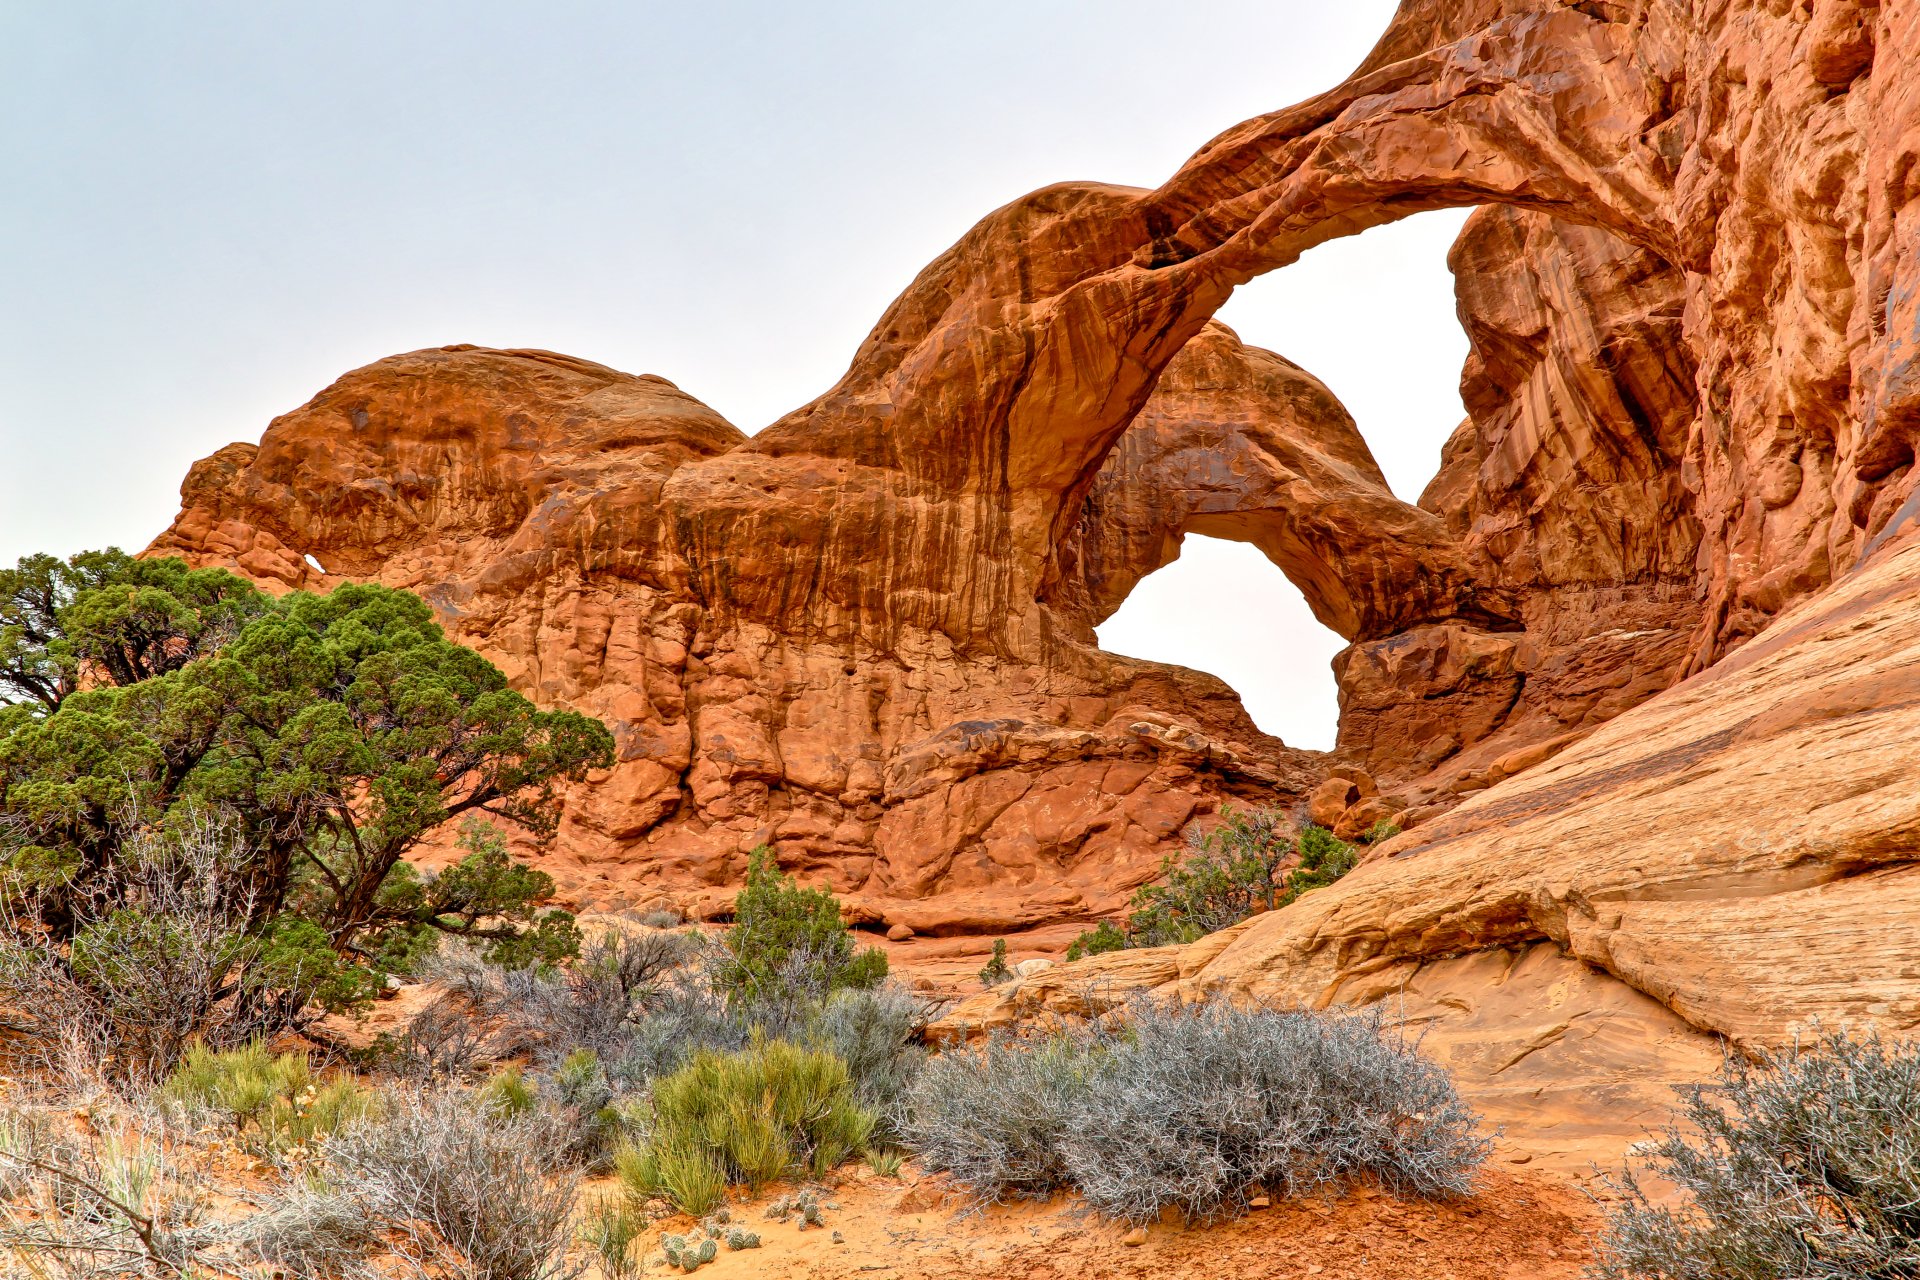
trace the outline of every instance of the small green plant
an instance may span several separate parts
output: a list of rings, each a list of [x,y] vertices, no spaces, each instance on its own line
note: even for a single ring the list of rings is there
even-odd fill
[[[536,1096],[533,1088],[518,1065],[508,1065],[495,1073],[476,1093],[481,1105],[495,1109],[504,1117],[511,1118],[530,1113],[536,1105]]]
[[[667,1142],[656,1139],[643,1143],[624,1143],[614,1152],[615,1175],[631,1200],[641,1201],[660,1197],[684,1212],[697,1215],[707,1213],[724,1204],[727,1187],[726,1173],[714,1156],[701,1146],[682,1140]]]
[[[580,1229],[580,1237],[592,1250],[608,1280],[625,1280],[639,1274],[639,1266],[633,1255],[633,1244],[642,1234],[645,1224],[643,1218],[620,1196],[607,1196],[598,1200],[587,1213]]]
[[[866,1158],[869,1168],[877,1175],[887,1178],[898,1178],[903,1162],[903,1153],[896,1148],[876,1148],[868,1151]]]
[[[274,1054],[257,1041],[240,1049],[218,1052],[194,1043],[161,1087],[160,1101],[178,1110],[216,1114],[233,1125],[242,1147],[259,1155],[277,1158],[310,1150],[316,1142],[377,1109],[378,1096],[342,1073],[315,1078],[308,1057],[297,1052]]]
[[[887,977],[886,954],[875,947],[858,951],[842,920],[838,900],[826,890],[802,888],[777,868],[769,850],[762,846],[750,855],[746,885],[736,898],[734,923],[723,938],[728,958],[715,976],[715,986],[730,997],[750,1002],[801,982],[818,986],[821,994],[843,988],[871,988]],[[802,976],[792,970],[797,960],[809,971]]]
[[[1004,938],[997,938],[994,942],[991,958],[978,975],[983,986],[989,988],[1003,984],[1013,976],[1011,967],[1008,963],[1008,944]]]
[[[718,1242],[712,1237],[692,1237],[669,1233],[661,1239],[662,1249],[670,1266],[678,1267],[684,1272],[692,1272],[714,1260],[718,1252]]]
[[[1070,961],[1077,960],[1083,957],[1121,950],[1127,946],[1127,934],[1110,920],[1102,920],[1095,929],[1081,934],[1070,944],[1065,957]]]
[[[767,1040],[735,1053],[701,1052],[682,1071],[655,1081],[652,1092],[653,1128],[645,1144],[626,1146],[616,1158],[616,1170],[634,1195],[662,1195],[688,1213],[703,1214],[722,1201],[725,1186],[736,1181],[756,1190],[799,1169],[820,1177],[863,1147],[876,1126],[875,1114],[858,1105],[847,1067],[835,1054]]]
[[[1325,828],[1309,824],[1302,829],[1296,841],[1300,861],[1287,875],[1283,888],[1274,905],[1286,906],[1305,893],[1333,883],[1350,872],[1357,863],[1358,851],[1352,846],[1336,838]]]
[[[727,1228],[724,1237],[725,1243],[729,1250],[738,1251],[761,1248],[761,1241],[758,1234],[738,1226]]]
[[[1255,913],[1285,907],[1306,892],[1333,883],[1357,864],[1358,851],[1324,828],[1309,823],[1289,837],[1284,816],[1273,809],[1240,810],[1223,805],[1220,824],[1204,835],[1190,831],[1185,860],[1165,859],[1157,882],[1140,887],[1132,901],[1133,910],[1123,927],[1108,920],[1073,941],[1066,956],[1071,960],[1129,947],[1183,944],[1238,923]]]

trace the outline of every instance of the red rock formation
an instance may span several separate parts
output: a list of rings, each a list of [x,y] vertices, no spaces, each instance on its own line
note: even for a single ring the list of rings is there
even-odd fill
[[[1189,342],[1159,380],[1154,394],[1106,458],[1070,535],[1058,549],[1051,604],[1097,623],[1112,615],[1142,577],[1174,561],[1186,532],[1253,543],[1300,588],[1321,622],[1347,639],[1393,634],[1435,619],[1469,616],[1508,626],[1518,617],[1508,595],[1479,589],[1458,538],[1434,514],[1395,498],[1350,416],[1318,379],[1278,355],[1242,346],[1229,329],[1215,323]]]
[[[1253,728],[1232,693],[1211,676],[1105,655],[1090,645],[1099,594],[1162,564],[1161,543],[1195,520],[1268,519],[1297,559],[1304,535],[1328,558],[1337,545],[1324,527],[1353,495],[1430,533],[1431,574],[1408,547],[1378,537],[1377,556],[1406,582],[1445,579],[1446,537],[1433,517],[1392,499],[1345,412],[1311,377],[1216,330],[1177,363],[1129,449],[1107,462],[1097,492],[1139,504],[1131,528],[1153,544],[1152,559],[1134,540],[1075,536],[1072,547],[1096,547],[1106,588],[1078,579],[1040,660],[877,611],[884,626],[858,623],[884,578],[832,603],[818,628],[739,619],[701,583],[751,578],[765,561],[806,547],[792,526],[707,523],[705,496],[742,481],[726,469],[745,437],[669,384],[543,353],[454,348],[400,356],[352,373],[271,426],[260,447],[234,445],[196,467],[183,489],[184,513],[153,549],[236,566],[268,582],[322,588],[342,575],[416,589],[435,605],[457,637],[486,651],[529,693],[602,715],[620,741],[620,765],[574,797],[551,868],[586,900],[670,894],[691,905],[729,896],[748,848],[769,841],[786,861],[857,895],[869,915],[924,931],[1004,929],[1113,907],[1152,872],[1187,822],[1236,792],[1255,800],[1298,795],[1312,782],[1304,757]],[[1244,484],[1223,484],[1202,515],[1139,501],[1193,456],[1197,405],[1237,422],[1238,446],[1219,461]],[[946,523],[963,504],[952,498],[909,508],[921,557],[957,556]],[[827,516],[844,498],[808,465],[788,466],[771,486]],[[844,563],[879,558],[881,530],[854,526],[832,553]],[[1017,566],[950,559],[938,578],[952,589]],[[1327,560],[1323,609],[1354,607]],[[1299,502],[1277,502],[1276,489],[1304,483]]]
[[[1911,815],[1886,807],[1895,836],[1816,840],[1779,752],[1906,692],[1893,675],[1831,702],[1834,654],[1878,670],[1850,626],[1901,644],[1915,562],[1900,546],[1920,511],[1920,0],[1746,6],[1629,0],[1407,0],[1374,55],[1337,89],[1227,130],[1156,191],[1067,183],[994,211],[915,279],[825,395],[749,440],[665,384],[536,353],[428,352],[373,365],[193,471],[179,522],[154,546],[294,585],[325,581],[307,566],[415,587],[532,693],[602,713],[618,730],[623,763],[573,803],[563,853],[574,882],[724,887],[754,842],[858,895],[864,912],[922,930],[1000,929],[1115,906],[1186,823],[1231,794],[1305,800],[1332,765],[1261,736],[1217,680],[1099,653],[1091,627],[1193,530],[1259,545],[1353,645],[1341,657],[1343,761],[1386,783],[1385,797],[1347,789],[1341,823],[1413,805],[1407,856],[1240,934],[1206,982],[1300,999],[1358,990],[1370,968],[1549,943],[1608,970],[1702,1027],[1767,1039],[1797,1007],[1907,1017],[1910,978],[1860,1005],[1845,950],[1805,935],[1803,920],[1842,933],[1845,912],[1889,936],[1911,915],[1893,864]],[[1426,209],[1483,204],[1453,255],[1473,355],[1463,385],[1470,414],[1418,509],[1392,499],[1343,410],[1305,373],[1205,326],[1235,286],[1322,243]],[[1778,984],[1732,984],[1705,956],[1709,939],[1736,938],[1759,969],[1769,936],[1801,950]],[[1727,794],[1766,848],[1728,853],[1690,840]],[[1847,747],[1817,781],[1835,807],[1871,758]],[[1689,738],[1692,715],[1708,715],[1726,741]],[[1875,747],[1909,770],[1917,753],[1902,739]],[[1794,688],[1782,721],[1763,704]]]

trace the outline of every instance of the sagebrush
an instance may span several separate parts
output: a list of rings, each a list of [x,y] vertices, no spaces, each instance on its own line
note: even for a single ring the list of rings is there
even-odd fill
[[[1443,1070],[1385,1028],[1378,1014],[1318,1014],[1239,1008],[1225,1002],[1185,1005],[1138,1001],[1121,1021],[941,1055],[930,1062],[912,1090],[905,1133],[928,1168],[947,1171],[983,1201],[1072,1187],[1102,1214],[1138,1224],[1169,1208],[1202,1222],[1242,1211],[1255,1186],[1288,1197],[1362,1177],[1408,1197],[1445,1197],[1466,1194],[1489,1146]]]
[[[1612,1181],[1613,1202],[1592,1274],[1600,1280],[1803,1280],[1907,1280],[1920,1274],[1920,1044],[1829,1031],[1788,1049],[1728,1059],[1717,1082],[1685,1089],[1677,1123],[1655,1138],[1644,1153],[1644,1173],[1680,1189],[1680,1201],[1653,1192],[1632,1169]]]

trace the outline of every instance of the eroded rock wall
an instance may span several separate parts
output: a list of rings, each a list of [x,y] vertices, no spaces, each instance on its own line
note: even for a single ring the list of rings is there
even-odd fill
[[[1373,57],[1329,93],[1228,129],[1157,190],[1064,183],[995,210],[922,273],[880,320],[833,389],[750,440],[668,385],[549,355],[446,349],[371,365],[192,473],[179,520],[154,546],[296,586],[347,575],[414,587],[534,695],[602,713],[620,735],[622,764],[574,798],[556,870],[581,893],[722,892],[755,842],[856,896],[868,915],[932,930],[994,930],[1115,908],[1189,822],[1234,794],[1292,804],[1333,765],[1262,736],[1218,680],[1100,653],[1091,627],[1192,531],[1258,544],[1344,637],[1342,764],[1364,763],[1394,793],[1368,802],[1425,830],[1463,796],[1498,794],[1691,673],[1712,673],[1781,613],[1819,595],[1912,522],[1920,414],[1919,1],[1680,5],[1664,0],[1408,0]],[[1470,415],[1418,507],[1393,498],[1344,412],[1308,374],[1207,324],[1235,287],[1323,242],[1428,209],[1483,204],[1453,255],[1473,356],[1463,383]],[[1622,977],[1707,1025],[1739,1022],[1684,1003],[1653,969],[1619,965]],[[1518,932],[1469,928],[1450,946],[1502,947],[1560,934],[1532,917]],[[1373,921],[1393,941],[1427,936],[1419,918]]]
[[[1139,500],[1199,462],[1192,407],[1203,396],[1238,433],[1203,464],[1242,478],[1204,501],[1208,519],[1250,514],[1319,528],[1353,495],[1438,535],[1437,519],[1390,497],[1345,411],[1311,377],[1217,329],[1170,370],[1158,408],[1130,430],[1131,446],[1105,462],[1096,489],[1138,510],[1071,545],[1098,547],[1105,588],[1082,573],[1036,655],[995,634],[956,636],[887,612],[890,563],[909,564],[953,598],[1022,568],[1006,558],[979,563],[962,522],[1003,518],[1009,494],[942,490],[936,501],[853,495],[804,456],[731,468],[747,437],[667,382],[538,352],[452,348],[401,355],[350,374],[271,426],[259,446],[234,445],[196,466],[183,488],[183,513],[152,550],[235,567],[270,584],[319,589],[349,577],[420,591],[459,639],[486,652],[533,697],[590,710],[614,728],[621,762],[572,795],[558,844],[543,863],[586,904],[669,899],[700,911],[728,902],[753,845],[772,843],[784,863],[851,895],[865,918],[931,931],[995,931],[1115,909],[1177,843],[1184,825],[1236,794],[1250,801],[1298,798],[1316,781],[1311,758],[1257,731],[1229,688],[1205,674],[1105,655],[1090,644],[1100,591],[1141,578],[1195,513]],[[703,506],[718,489],[723,505],[755,473],[778,499],[837,525],[839,541],[812,549],[826,575],[869,566],[853,593],[803,600],[809,578],[792,570],[793,617],[769,622],[704,584],[754,578],[770,560],[801,553],[817,526],[713,521]],[[1421,577],[1418,552],[1381,535],[1376,552],[1409,582]],[[1314,510],[1276,500],[1298,471],[1314,475]],[[1328,569],[1327,609],[1358,598]],[[1441,576],[1450,553],[1441,536],[1427,550]],[[1037,592],[1037,564],[1020,590]],[[1338,550],[1322,529],[1320,554]]]

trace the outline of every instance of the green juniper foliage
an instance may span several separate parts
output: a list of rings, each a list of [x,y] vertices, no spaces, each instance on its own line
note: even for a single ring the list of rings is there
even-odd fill
[[[0,703],[25,704],[36,713],[49,714],[86,682],[123,686],[173,671],[226,645],[244,624],[266,610],[269,599],[244,580],[222,570],[191,570],[179,559],[138,560],[117,549],[82,553],[65,562],[48,555],[28,556],[12,570],[0,569]]]
[[[1239,810],[1225,805],[1219,825],[1205,835],[1190,831],[1185,860],[1165,859],[1158,882],[1143,886],[1135,893],[1132,912],[1123,928],[1107,921],[1076,939],[1067,951],[1070,959],[1131,947],[1183,944],[1230,926],[1256,913],[1285,907],[1306,892],[1332,883],[1354,868],[1359,851],[1323,828],[1309,823],[1291,835],[1286,817],[1272,809]]]
[[[1088,956],[1121,950],[1128,946],[1128,934],[1110,920],[1101,920],[1094,930],[1081,933],[1070,945],[1067,952],[1067,960],[1076,960]]]
[[[991,958],[978,974],[983,986],[990,987],[999,985],[1009,980],[1013,972],[1008,962],[1008,946],[1004,938],[997,938],[994,943]]]
[[[225,899],[245,905],[242,939],[302,978],[305,999],[330,1007],[352,1006],[442,932],[487,942],[501,961],[521,964],[570,954],[578,945],[569,920],[534,907],[552,888],[544,874],[513,864],[497,831],[468,826],[464,861],[437,877],[421,879],[402,860],[425,834],[453,817],[491,815],[546,838],[559,817],[555,783],[612,763],[612,737],[599,722],[569,711],[539,711],[485,658],[448,640],[426,604],[410,593],[364,584],[273,599],[234,574],[106,551],[62,561],[35,555],[0,577],[0,902],[79,971],[89,952],[118,933],[167,928],[138,918],[122,893],[154,838],[213,822],[244,855],[223,866]]]
[[[775,996],[777,987],[794,983],[793,962],[804,962],[823,992],[844,988],[868,989],[885,979],[888,969],[885,953],[876,948],[859,950],[843,924],[837,899],[825,889],[803,889],[776,867],[770,851],[762,846],[751,853],[745,887],[736,898],[734,923],[724,937],[728,958],[716,976],[716,985],[731,996],[747,1001]]]

